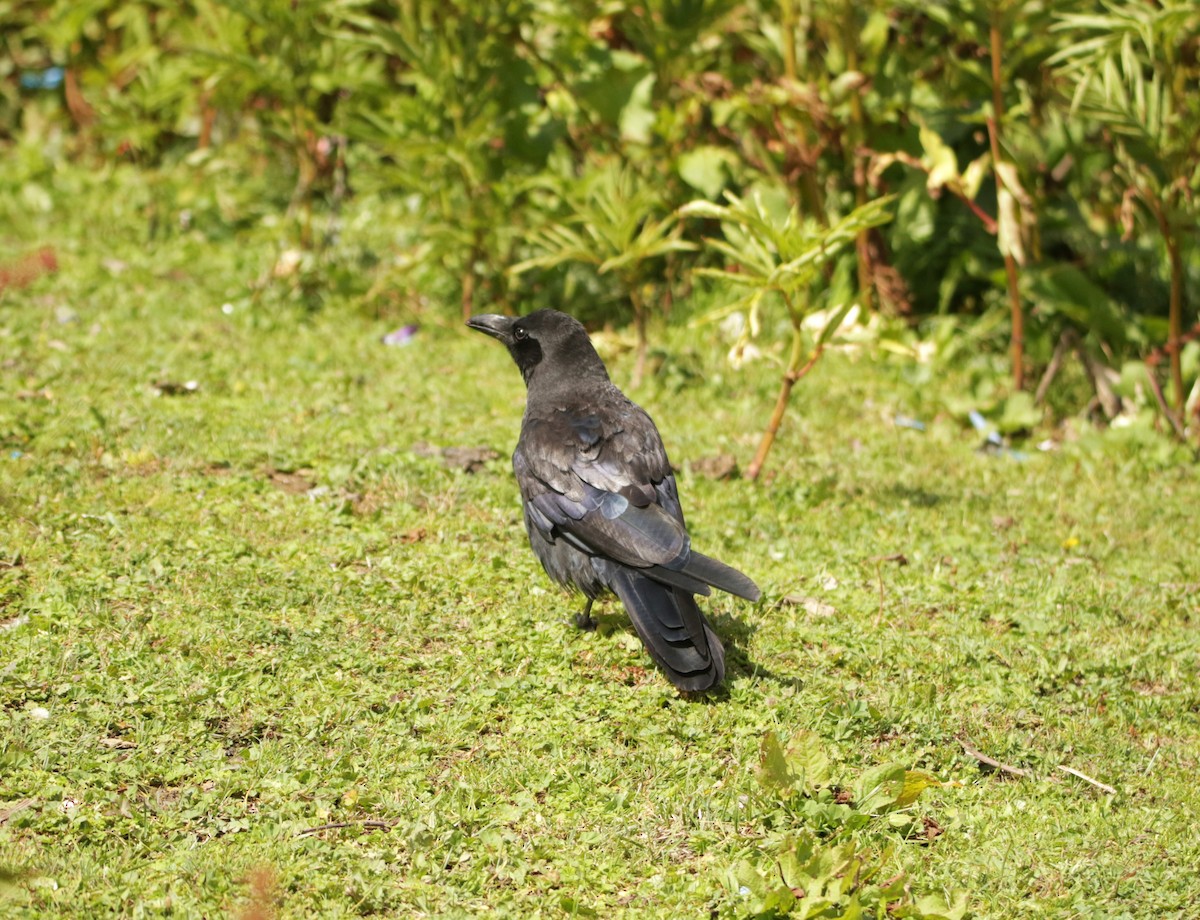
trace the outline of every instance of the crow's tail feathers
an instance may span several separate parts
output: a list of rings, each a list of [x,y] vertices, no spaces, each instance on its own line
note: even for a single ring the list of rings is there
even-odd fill
[[[718,589],[756,603],[761,597],[760,589],[750,578],[741,572],[717,560],[694,551],[692,551],[682,572]]]
[[[724,649],[718,637],[709,627],[691,593],[684,589],[664,585],[636,571],[613,565],[608,575],[609,585],[623,603],[641,640],[650,654],[677,688],[684,691],[702,691],[715,687],[724,679]]]

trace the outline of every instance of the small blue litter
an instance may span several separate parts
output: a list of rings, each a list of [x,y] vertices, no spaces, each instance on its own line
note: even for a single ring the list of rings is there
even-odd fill
[[[977,432],[985,435],[985,448],[1002,448],[1004,444],[1002,437],[987,421],[978,411],[973,409],[969,413],[969,420]]]
[[[894,424],[898,427],[919,431],[925,431],[926,427],[925,423],[917,419],[902,415],[896,415],[894,418]]]
[[[53,90],[59,88],[63,83],[65,76],[64,68],[57,66],[53,66],[40,71],[32,71],[24,72],[20,75],[19,82],[22,89],[31,90]]]
[[[1018,462],[1026,461],[1031,456],[1026,452],[1012,449],[1006,446],[1003,438],[987,421],[977,410],[971,410],[968,415],[972,425],[978,433],[985,434],[985,439],[977,451],[995,456],[1003,456]]]

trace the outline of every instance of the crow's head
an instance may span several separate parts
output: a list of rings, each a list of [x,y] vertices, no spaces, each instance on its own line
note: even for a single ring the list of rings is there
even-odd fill
[[[494,314],[482,314],[470,318],[467,323],[470,328],[486,333],[505,344],[528,385],[534,376],[556,377],[561,374],[577,377],[598,372],[607,377],[607,372],[595,351],[582,324],[568,314],[544,308],[522,317],[510,317]]]

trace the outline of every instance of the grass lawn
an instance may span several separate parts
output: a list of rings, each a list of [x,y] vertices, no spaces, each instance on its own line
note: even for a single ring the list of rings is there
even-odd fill
[[[692,471],[689,461],[727,451],[747,462],[774,396],[777,370],[764,361],[734,373],[715,330],[674,327],[657,336],[664,366],[635,396],[655,417],[674,460],[695,546],[751,574],[765,591],[758,606],[720,596],[704,602],[730,649],[728,688],[704,701],[683,700],[653,668],[617,604],[604,607],[595,634],[569,625],[578,604],[551,586],[526,546],[508,457],[517,437],[524,387],[505,350],[452,321],[427,321],[408,348],[380,343],[392,326],[335,299],[313,314],[247,292],[275,259],[261,236],[211,240],[184,233],[149,243],[131,204],[86,202],[10,224],[3,241],[12,254],[54,244],[60,270],[0,297],[0,915],[8,916],[652,916],[843,915],[856,895],[868,914],[1003,917],[1195,917],[1200,897],[1200,562],[1196,553],[1200,474],[1155,440],[1092,433],[1022,460],[977,452],[980,439],[942,408],[962,393],[957,375],[924,381],[900,361],[832,356],[799,386],[764,482],[717,481]],[[473,473],[451,468],[421,445],[494,448]],[[633,360],[603,338],[616,381],[627,383]],[[924,433],[895,426],[898,413],[927,421]],[[1006,766],[987,773],[964,743]]]

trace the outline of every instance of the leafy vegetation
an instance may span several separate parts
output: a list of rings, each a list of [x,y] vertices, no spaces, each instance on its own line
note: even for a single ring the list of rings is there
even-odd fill
[[[133,161],[155,191],[148,219],[159,229],[184,219],[215,236],[270,221],[286,269],[263,277],[318,309],[329,287],[352,282],[374,312],[514,309],[571,303],[592,322],[636,322],[641,379],[653,328],[694,285],[695,271],[752,269],[720,208],[761,207],[815,245],[831,227],[855,225],[854,247],[819,255],[823,266],[788,293],[787,326],[820,303],[921,322],[952,314],[989,348],[1008,348],[1011,367],[999,397],[1048,423],[1081,412],[1120,425],[1149,408],[1162,431],[1194,444],[1200,430],[1195,292],[1200,273],[1195,237],[1200,115],[1192,88],[1200,79],[1200,14],[1189,0],[1150,4],[1085,0],[845,4],[834,0],[676,0],[479,4],[409,0],[384,7],[361,0],[279,0],[251,5],[193,0],[167,8],[144,0],[7,0],[0,81],[0,136],[10,164],[0,191],[31,207],[49,207],[67,162]],[[335,251],[347,198],[375,193],[405,200],[413,217],[374,261]],[[889,222],[857,226],[849,215],[894,199]],[[1082,369],[1087,388],[1059,386],[1063,366]]]

